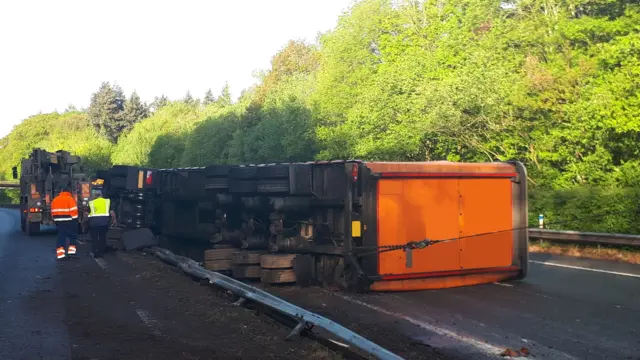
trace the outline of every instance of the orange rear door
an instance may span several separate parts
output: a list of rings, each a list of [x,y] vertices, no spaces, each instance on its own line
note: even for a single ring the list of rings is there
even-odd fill
[[[380,179],[378,189],[378,237],[379,245],[393,245],[422,240],[426,238],[435,239],[450,238],[458,236],[459,228],[459,195],[457,179]],[[412,250],[412,267],[407,267],[406,254],[403,250],[380,253],[378,261],[379,267],[379,274],[402,274],[454,270],[459,270],[459,257],[460,247],[457,242],[450,242],[420,250]]]
[[[438,178],[414,178],[410,179],[380,179],[378,187],[378,245],[396,245],[428,238],[433,240],[446,239],[508,229],[512,226],[511,180],[507,178],[474,179]],[[496,234],[470,238],[434,245],[426,249],[412,250],[412,266],[408,267],[405,250],[393,251],[378,254],[379,275],[419,273],[510,266],[511,262],[513,242],[511,232],[506,231]]]
[[[512,181],[508,178],[489,178],[485,179],[460,179],[460,196],[461,230],[460,234],[463,238],[459,241],[460,245],[460,265],[462,269],[501,267],[510,266],[512,262],[513,242],[513,233],[507,230],[512,228]],[[494,234],[464,238],[475,234],[483,234],[493,232],[498,232]]]

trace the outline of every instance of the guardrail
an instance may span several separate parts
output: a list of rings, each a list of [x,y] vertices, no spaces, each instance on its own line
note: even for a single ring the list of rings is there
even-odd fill
[[[314,326],[324,329],[356,349],[360,352],[376,359],[387,360],[401,360],[402,358],[386,349],[353,332],[333,321],[292,304],[267,292],[219,273],[204,269],[195,261],[189,258],[175,254],[165,248],[153,247],[145,250],[155,255],[164,261],[176,266],[186,273],[229,291],[239,298],[237,304],[240,305],[249,300],[271,309],[293,320],[298,324],[287,338],[298,335],[304,330],[308,330]]]
[[[593,244],[610,245],[636,247],[640,247],[640,236],[636,235],[605,233],[580,232],[572,231],[565,231],[542,229],[529,229],[529,239],[547,240],[557,242],[562,242],[584,244]]]
[[[20,205],[18,204],[0,204],[0,208],[7,208],[16,209],[20,208]]]

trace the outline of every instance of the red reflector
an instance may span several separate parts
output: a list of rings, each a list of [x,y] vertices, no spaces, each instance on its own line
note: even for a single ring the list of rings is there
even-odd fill
[[[146,178],[145,182],[146,182],[147,185],[151,185],[152,183],[152,171],[147,171]]]
[[[356,163],[352,164],[352,170],[351,177],[352,175],[352,180],[354,183],[357,182],[358,176],[358,164],[354,164]]]

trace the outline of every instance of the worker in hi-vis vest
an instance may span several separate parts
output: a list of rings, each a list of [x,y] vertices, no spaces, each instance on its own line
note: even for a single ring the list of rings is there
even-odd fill
[[[58,232],[58,238],[56,252],[57,260],[64,259],[67,255],[76,255],[76,248],[78,224],[78,210],[76,201],[72,195],[69,186],[64,186],[59,194],[55,197],[51,203],[51,214]],[[69,245],[65,254],[66,241],[69,237]]]
[[[89,228],[92,244],[92,255],[95,259],[101,257],[104,253],[106,249],[106,240],[110,221],[110,219],[114,226],[116,225],[116,216],[113,210],[111,201],[107,198],[104,198],[101,191],[95,191],[94,193],[95,199],[89,202]]]

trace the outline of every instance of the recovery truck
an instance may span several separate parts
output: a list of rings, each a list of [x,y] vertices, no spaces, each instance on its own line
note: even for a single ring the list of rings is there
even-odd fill
[[[51,202],[64,186],[69,186],[78,204],[79,210],[79,227],[82,221],[83,209],[87,206],[91,192],[91,184],[83,170],[81,157],[72,155],[66,151],[61,150],[54,152],[48,152],[42,149],[34,149],[29,157],[22,160],[20,175],[17,166],[13,168],[13,179],[20,179],[20,203],[21,225],[22,230],[30,236],[39,233],[42,225],[49,226],[54,224],[51,212]]]
[[[528,268],[528,242],[527,177],[525,168],[520,162],[488,163],[421,162],[370,162],[341,160],[287,164],[235,165],[215,165],[203,168],[153,169],[119,166],[106,171],[105,189],[119,202],[118,217],[129,229],[150,228],[159,238],[170,238],[179,243],[199,243],[211,249],[204,251],[205,267],[217,271],[231,270],[236,277],[258,277],[269,283],[292,281],[300,285],[320,284],[362,291],[404,291],[464,286],[526,277]]]

